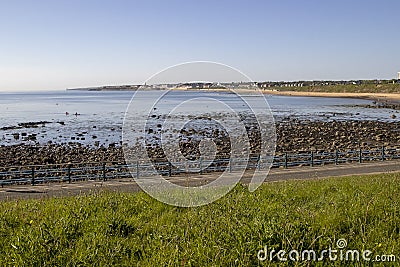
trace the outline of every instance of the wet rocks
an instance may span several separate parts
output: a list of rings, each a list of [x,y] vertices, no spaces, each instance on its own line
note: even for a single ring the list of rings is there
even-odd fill
[[[400,122],[361,121],[333,121],[329,122],[317,121],[304,121],[293,119],[276,124],[278,142],[277,145],[277,151],[290,151],[307,150],[311,145],[320,149],[346,149],[360,146],[365,147],[380,145],[383,143],[400,144]]]
[[[42,126],[46,126],[44,125],[49,124],[52,122],[46,121],[40,121],[38,122],[32,122],[22,123],[18,123],[18,127],[19,126],[23,128],[36,128],[41,125]]]
[[[49,124],[53,122],[45,121],[39,121],[37,122],[32,122],[18,123],[18,125],[14,126],[8,126],[0,128],[0,130],[4,131],[9,130],[14,130],[27,128],[37,128],[41,125],[43,127],[47,125],[45,124]]]
[[[30,134],[23,140],[28,141],[36,141],[37,139],[37,134],[33,133],[34,134]]]
[[[67,145],[48,144],[44,146],[21,145],[5,146],[0,146],[0,166],[30,165],[35,164],[37,165],[42,164],[48,164],[72,162],[93,162],[110,161],[123,162],[123,155],[121,147],[110,147],[106,148],[102,147],[96,148],[79,145],[75,143],[71,143]]]
[[[400,104],[398,101],[394,101],[383,100],[379,101],[373,101],[372,104],[356,105],[350,105],[348,106],[357,107],[370,108],[381,109],[385,109],[400,110]]]

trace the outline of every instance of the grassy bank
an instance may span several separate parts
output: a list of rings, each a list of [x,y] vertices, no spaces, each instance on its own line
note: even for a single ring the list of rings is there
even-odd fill
[[[312,92],[316,92],[339,93],[400,93],[400,84],[362,84],[360,85],[337,85],[315,86],[293,87],[272,87],[267,89],[273,90],[284,91]]]
[[[347,240],[349,249],[369,249],[375,254],[394,254],[400,259],[400,174],[379,175],[336,178],[321,180],[278,182],[265,184],[254,193],[249,193],[245,186],[237,186],[229,195],[210,205],[197,208],[178,208],[159,203],[143,193],[130,194],[103,193],[95,195],[37,200],[0,202],[0,262],[6,266],[86,266],[90,265],[165,266],[240,266],[269,265],[269,261],[260,263],[256,253],[266,245],[270,248],[290,250],[313,249],[317,251],[334,247],[337,239],[342,238]],[[297,262],[298,266],[309,266],[310,262]],[[334,262],[339,265],[344,263]]]

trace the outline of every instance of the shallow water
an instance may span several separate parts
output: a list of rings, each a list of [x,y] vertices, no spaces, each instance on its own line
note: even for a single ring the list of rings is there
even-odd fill
[[[0,145],[7,145],[21,143],[38,142],[42,144],[52,141],[58,143],[79,142],[85,144],[93,144],[96,140],[100,144],[119,143],[121,139],[121,132],[125,112],[134,92],[54,91],[52,92],[13,93],[0,93],[0,128],[18,126],[18,123],[45,121],[50,122],[43,125],[39,124],[37,128],[29,128],[0,130]],[[390,121],[397,120],[390,117],[395,111],[387,109],[376,109],[353,106],[373,104],[370,100],[342,98],[273,96],[266,97],[276,121],[289,117],[311,120],[373,120]],[[174,91],[169,93],[167,100],[162,100],[158,103],[159,111],[171,110],[183,102],[196,98],[196,102],[191,100],[190,105],[181,106],[179,114],[187,116],[199,116],[205,114],[212,117],[218,115],[218,109],[208,107],[209,102],[204,99],[213,98],[232,107],[237,111],[243,110],[243,103],[235,95],[228,93],[218,93],[187,91]],[[137,112],[138,119],[144,119],[142,109],[152,104],[160,93],[159,91],[148,91],[141,95],[141,100],[135,102],[138,106],[131,109]],[[263,100],[258,97],[250,96],[245,99],[257,108],[257,102]],[[23,141],[23,139],[32,134],[36,134],[36,141]],[[20,134],[17,140],[13,134]],[[225,111],[222,107],[221,112]]]

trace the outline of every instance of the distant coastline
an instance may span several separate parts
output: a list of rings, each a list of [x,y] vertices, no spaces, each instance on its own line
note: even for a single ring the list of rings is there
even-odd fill
[[[349,81],[331,82],[327,81],[307,82],[269,82],[271,83],[261,82],[256,83],[248,82],[216,83],[195,82],[178,84],[138,85],[120,85],[80,88],[72,88],[66,90],[79,91],[135,91],[141,88],[147,90],[171,90],[194,91],[221,92],[230,90],[227,88],[236,88],[239,92],[246,93],[254,92],[254,84],[263,93],[272,95],[293,96],[322,97],[349,98],[357,98],[375,100],[380,102],[385,101],[400,104],[400,80],[384,80],[386,81],[375,80],[371,81]]]
[[[141,86],[139,85],[118,85],[114,86],[109,86],[91,87],[73,88],[68,88],[65,90],[70,91],[135,91]]]

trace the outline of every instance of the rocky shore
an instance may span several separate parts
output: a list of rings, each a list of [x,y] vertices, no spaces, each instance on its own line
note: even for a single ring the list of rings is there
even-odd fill
[[[358,121],[303,121],[288,118],[276,124],[277,142],[276,152],[281,153],[287,151],[293,152],[304,151],[344,150],[361,147],[365,149],[376,146],[400,145],[400,122]],[[125,163],[122,146],[115,144],[104,147],[89,146],[76,143],[70,143],[69,145],[51,144],[44,146],[22,145],[0,146],[0,166],[4,167],[11,166],[66,163],[71,162],[108,162]],[[184,136],[179,145],[182,152],[187,158],[194,159],[192,154],[198,154],[199,141],[191,137],[191,131],[181,132]],[[217,142],[218,153],[219,157],[227,156],[230,143],[229,137],[217,131],[209,137]],[[148,146],[149,155],[155,158],[163,158],[158,146]],[[253,151],[257,150],[259,142],[258,135],[250,133],[250,141]]]
[[[328,122],[318,121],[302,121],[290,119],[281,123],[277,124],[277,138],[278,136],[277,149],[278,152],[288,151],[315,150],[330,150],[339,149],[343,150],[347,149],[360,147],[365,149],[376,146],[389,145],[400,145],[400,121],[391,122],[369,121],[332,121]]]

